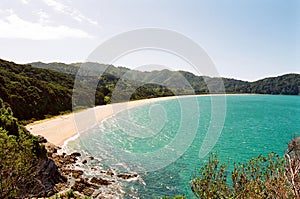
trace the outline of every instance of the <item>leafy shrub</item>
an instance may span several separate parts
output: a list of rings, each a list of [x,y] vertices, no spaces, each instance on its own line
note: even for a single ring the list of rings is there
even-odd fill
[[[291,176],[299,171],[300,165],[297,161],[298,168],[295,163],[290,163],[294,161],[287,161],[287,159],[279,157],[277,154],[272,153],[265,157],[260,154],[257,158],[253,158],[247,163],[242,163],[234,164],[234,168],[231,174],[231,183],[228,183],[228,164],[220,164],[215,154],[210,154],[207,164],[200,168],[198,174],[196,174],[191,181],[191,188],[194,194],[199,198],[207,199],[228,198],[255,198],[259,199],[270,198],[298,198],[299,194],[299,176]],[[294,170],[291,172],[290,166],[292,166]]]

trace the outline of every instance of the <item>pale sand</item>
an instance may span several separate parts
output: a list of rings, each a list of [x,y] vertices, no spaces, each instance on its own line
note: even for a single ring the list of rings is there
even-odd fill
[[[65,141],[72,137],[76,136],[79,133],[92,126],[115,114],[120,111],[155,102],[167,100],[174,99],[178,98],[180,96],[173,96],[169,97],[164,97],[141,100],[119,103],[111,104],[107,105],[99,106],[81,111],[77,113],[73,113],[65,115],[59,116],[49,119],[38,121],[27,125],[26,128],[28,130],[34,135],[41,135],[46,138],[49,142],[54,144],[58,146],[63,146]]]
[[[106,105],[98,106],[75,113],[58,116],[48,119],[37,121],[26,126],[26,129],[30,131],[34,135],[41,135],[47,139],[51,143],[61,147],[65,144],[65,141],[79,134],[88,128],[92,127],[94,125],[98,124],[105,119],[121,111],[129,109],[143,105],[161,101],[190,97],[201,96],[217,96],[240,95],[258,95],[256,94],[203,94],[201,95],[175,96],[154,98],[121,103],[117,103]]]

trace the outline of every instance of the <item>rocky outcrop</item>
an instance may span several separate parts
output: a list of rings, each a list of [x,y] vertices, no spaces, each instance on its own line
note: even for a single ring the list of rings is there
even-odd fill
[[[128,180],[138,177],[138,174],[117,174],[110,170],[105,171],[95,167],[91,168],[91,171],[95,172],[97,177],[87,178],[84,177],[84,171],[75,167],[81,164],[87,164],[88,162],[97,161],[94,157],[90,156],[86,158],[82,158],[80,153],[76,152],[69,154],[64,153],[60,154],[58,152],[61,148],[47,142],[45,145],[47,152],[47,157],[39,162],[37,167],[36,184],[30,189],[35,191],[29,197],[49,197],[59,192],[63,192],[70,189],[73,189],[74,193],[81,198],[85,196],[90,196],[94,198],[105,198],[109,196],[108,198],[119,198],[116,194],[116,192],[120,192],[120,185],[117,179]],[[39,141],[44,142],[44,138],[40,136]]]
[[[111,183],[115,181],[109,181],[105,179],[93,177],[90,181],[92,183],[100,185],[108,185],[113,184]]]
[[[78,178],[83,175],[84,172],[81,170],[71,170],[72,174],[72,175],[74,178]]]
[[[122,179],[126,180],[138,177],[138,174],[118,174],[117,177]]]
[[[31,197],[47,197],[51,196],[67,186],[68,180],[67,182],[67,177],[62,174],[59,170],[59,169],[55,163],[52,159],[45,157],[47,158],[41,159],[40,159],[36,166],[35,177],[35,182],[32,183],[31,187],[28,187],[28,190],[30,190],[27,195]]]

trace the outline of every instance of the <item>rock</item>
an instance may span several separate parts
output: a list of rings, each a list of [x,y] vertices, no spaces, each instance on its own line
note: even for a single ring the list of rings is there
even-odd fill
[[[106,174],[107,175],[111,176],[111,177],[115,174],[111,171],[107,171]]]
[[[46,144],[45,142],[45,147],[47,151],[48,156],[50,156],[54,153],[57,153],[57,150],[61,149],[61,148],[54,145],[48,142]]]
[[[73,172],[72,171],[71,169],[62,169],[62,172],[66,175],[68,175]]]
[[[78,159],[74,156],[70,155],[66,155],[62,160],[64,165],[65,164],[75,164],[77,160]]]
[[[46,138],[40,135],[37,135],[38,141],[40,143],[47,143],[48,142]]]
[[[118,174],[117,177],[120,178],[124,179],[125,180],[133,178],[138,177],[138,174]]]
[[[48,197],[54,195],[57,191],[56,187],[54,186],[59,183],[66,184],[67,182],[67,178],[63,175],[60,172],[57,166],[53,160],[46,157],[47,158],[41,159],[37,162],[35,173],[36,173],[35,180],[39,183],[35,183],[26,188],[29,190],[27,194],[31,194],[29,198],[35,197],[39,198],[44,197]]]
[[[78,178],[80,179],[76,179],[74,184],[71,188],[75,191],[77,191],[84,194],[84,195],[88,195],[89,196],[93,194],[94,190],[94,189],[98,189],[100,187],[89,183],[87,180],[88,179]]]
[[[81,170],[74,170],[72,171],[72,175],[74,178],[78,178],[82,175],[83,175],[84,172]]]
[[[83,194],[87,196],[91,196],[93,193],[95,191],[91,188],[84,188],[82,192]]]
[[[76,157],[80,157],[82,155],[78,152],[73,152],[70,156]]]
[[[82,178],[81,179],[77,180],[79,179],[75,180],[75,182],[74,184],[71,188],[75,191],[82,192],[82,191],[86,185],[85,184],[85,183]]]
[[[68,186],[68,184],[64,183],[59,183],[55,185],[54,190],[55,192],[59,192],[66,189]]]
[[[86,164],[87,162],[87,160],[83,160],[82,163],[82,164]]]
[[[94,160],[94,157],[93,156],[89,156],[90,160]]]
[[[59,156],[55,153],[54,153],[52,154],[51,155],[52,159],[57,159],[58,157]]]
[[[93,177],[90,181],[92,183],[94,183],[100,185],[109,185],[113,183],[109,181],[104,179],[100,178]]]

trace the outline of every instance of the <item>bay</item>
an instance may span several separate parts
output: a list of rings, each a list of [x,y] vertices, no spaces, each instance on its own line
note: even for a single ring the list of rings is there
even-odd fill
[[[120,112],[102,122],[97,126],[92,128],[81,134],[79,138],[67,144],[73,150],[79,150],[98,159],[98,163],[84,166],[89,168],[97,166],[101,169],[108,169],[120,172],[137,172],[140,176],[139,180],[128,182],[121,182],[124,192],[123,198],[157,198],[164,196],[185,195],[188,199],[193,197],[189,183],[195,172],[195,168],[198,168],[207,161],[207,157],[199,158],[199,152],[210,125],[219,125],[218,123],[212,124],[212,96],[207,96],[190,97],[158,102],[138,107],[125,111]],[[266,155],[272,152],[283,155],[290,140],[300,134],[300,96],[264,95],[227,95],[226,100],[225,123],[220,122],[223,128],[211,152],[217,152],[220,161],[232,163],[237,162],[244,162],[261,154]]]

